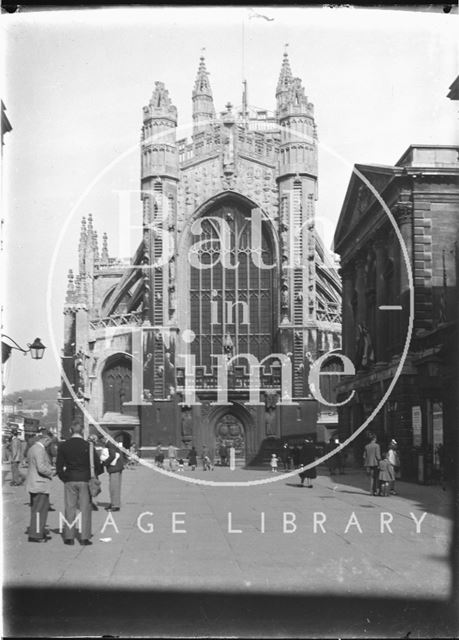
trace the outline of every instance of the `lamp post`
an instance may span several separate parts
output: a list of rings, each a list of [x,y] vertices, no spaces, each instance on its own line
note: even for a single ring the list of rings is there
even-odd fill
[[[32,359],[39,360],[43,358],[44,352],[46,348],[38,337],[34,341],[32,344],[28,343],[27,344],[28,349],[24,349],[18,345],[18,343],[10,337],[5,334],[2,334],[2,338],[5,338],[14,344],[8,344],[2,340],[2,365],[9,359],[12,349],[20,351],[25,355],[30,352]]]

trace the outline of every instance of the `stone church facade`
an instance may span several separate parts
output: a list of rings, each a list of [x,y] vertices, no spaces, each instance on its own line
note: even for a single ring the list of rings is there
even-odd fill
[[[318,141],[313,106],[306,96],[301,80],[293,76],[288,57],[285,53],[276,90],[276,112],[249,109],[245,88],[241,109],[234,113],[231,103],[217,116],[205,61],[201,58],[192,94],[193,117],[191,142],[177,137],[177,111],[163,82],[156,82],[149,104],[144,107],[141,140],[141,191],[143,230],[138,248],[128,266],[108,255],[108,237],[104,234],[100,251],[92,217],[82,221],[78,275],[70,273],[65,309],[65,334],[63,354],[62,429],[64,436],[72,418],[85,408],[85,424],[97,424],[116,437],[122,435],[126,446],[133,439],[145,457],[157,444],[217,448],[219,443],[234,444],[240,457],[249,463],[258,459],[266,443],[316,433],[329,407],[321,406],[308,387],[308,372],[318,356],[341,349],[340,282],[335,264],[315,230],[318,168]],[[324,376],[324,396],[334,391]]]

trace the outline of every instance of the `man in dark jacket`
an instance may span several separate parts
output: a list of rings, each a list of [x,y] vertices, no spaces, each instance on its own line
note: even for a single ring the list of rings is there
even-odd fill
[[[110,504],[106,509],[109,511],[119,511],[121,504],[121,483],[122,473],[125,463],[125,457],[122,451],[116,446],[107,440],[106,446],[108,447],[109,456],[105,461],[105,465],[109,475]]]
[[[58,476],[64,484],[65,512],[64,537],[64,544],[74,545],[75,527],[77,526],[80,533],[80,545],[90,545],[92,508],[89,490],[90,468],[90,462],[89,443],[83,439],[83,427],[78,420],[73,420],[70,430],[72,437],[59,444],[57,455],[56,468]],[[103,472],[103,468],[96,454],[94,458],[95,474],[98,475]],[[76,515],[79,508],[80,514]]]
[[[377,442],[377,437],[373,434],[371,437],[370,443],[365,446],[364,453],[364,465],[367,469],[370,476],[370,492],[374,495],[378,495],[379,491],[379,462],[382,460],[381,455],[380,446]]]
[[[290,466],[291,455],[290,448],[287,442],[284,442],[282,446],[280,451],[279,456],[282,462],[284,471],[285,470],[289,470]]]

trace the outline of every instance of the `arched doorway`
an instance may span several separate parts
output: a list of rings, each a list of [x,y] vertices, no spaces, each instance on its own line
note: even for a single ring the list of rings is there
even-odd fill
[[[132,369],[130,360],[124,355],[112,357],[107,363],[102,374],[103,396],[103,413],[128,413],[127,408],[122,405],[132,400]]]
[[[241,420],[232,413],[228,412],[216,420],[215,429],[215,448],[217,456],[221,445],[226,445],[228,451],[231,446],[235,448],[237,464],[241,465],[245,465],[246,457],[246,447],[245,430]]]

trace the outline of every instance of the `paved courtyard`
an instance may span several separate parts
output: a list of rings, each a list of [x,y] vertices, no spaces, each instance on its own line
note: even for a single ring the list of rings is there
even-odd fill
[[[92,615],[98,616],[97,600],[102,610],[111,592],[112,614],[122,627],[107,627],[107,633],[128,633],[129,607],[137,613],[133,629],[143,616],[137,609],[148,593],[152,617],[159,615],[154,606],[168,593],[162,612],[179,605],[170,600],[182,594],[197,599],[198,618],[206,624],[210,634],[215,636],[215,628],[198,611],[203,598],[225,597],[226,606],[261,598],[290,606],[301,599],[310,603],[320,597],[322,629],[334,624],[342,637],[347,635],[336,618],[338,609],[343,608],[341,618],[348,610],[343,602],[362,603],[360,619],[347,625],[366,624],[365,634],[376,637],[384,627],[375,626],[375,616],[364,614],[369,602],[403,602],[398,623],[415,637],[424,637],[420,617],[409,623],[409,602],[425,603],[427,608],[442,607],[450,592],[449,550],[451,493],[438,486],[426,487],[399,481],[397,496],[383,498],[369,496],[367,476],[358,469],[332,479],[321,469],[312,489],[298,487],[298,476],[280,477],[277,482],[255,486],[211,486],[191,484],[183,480],[184,475],[205,480],[245,482],[273,477],[269,471],[221,468],[206,473],[201,469],[171,478],[140,465],[123,473],[122,510],[109,515],[104,508],[108,503],[108,476],[104,474],[99,511],[93,513],[93,547],[65,546],[59,534],[59,512],[63,512],[63,486],[54,478],[51,499],[56,511],[50,513],[48,520],[52,541],[36,546],[27,542],[28,509],[27,496],[23,487],[10,487],[7,466],[3,471],[4,575],[6,628],[19,629],[17,602],[11,594],[63,593],[91,593],[94,597]],[[160,635],[187,635],[186,628],[166,616]],[[293,611],[287,626],[271,629],[275,637],[287,636],[291,625],[295,626],[298,613]],[[114,607],[119,593],[138,593],[138,597],[123,601],[123,615]],[[434,614],[426,617],[434,632],[445,620],[441,613],[436,625]],[[397,623],[396,605],[392,605],[391,620],[380,619],[380,625]],[[35,631],[47,622],[36,611]],[[262,620],[256,629],[261,636],[270,634]],[[262,605],[265,620],[274,613]],[[71,624],[84,624],[76,615]],[[91,634],[91,622],[87,622],[86,635]],[[214,615],[220,605],[211,606]],[[21,631],[27,635],[27,624]],[[363,635],[363,628],[355,636]]]

